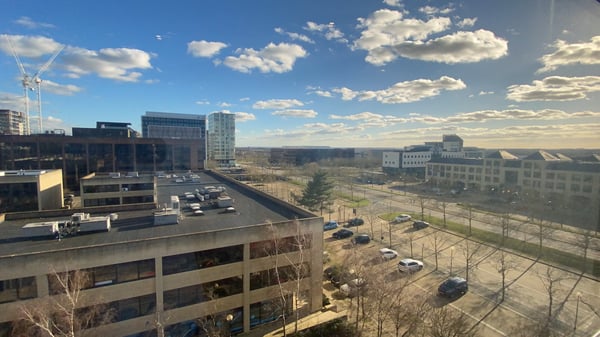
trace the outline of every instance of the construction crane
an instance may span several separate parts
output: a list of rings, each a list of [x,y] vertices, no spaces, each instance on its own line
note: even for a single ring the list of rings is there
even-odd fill
[[[28,92],[31,88],[30,76],[26,73],[23,65],[8,35],[4,35],[6,40],[10,47],[12,53],[19,68],[20,72],[22,76],[22,84],[24,93],[25,115],[25,134],[28,135],[30,134],[29,111],[29,101]]]
[[[42,81],[40,75],[48,69],[48,68],[54,61],[59,54],[64,48],[62,45],[52,56],[33,76],[29,76],[26,72],[22,62],[8,35],[4,35],[11,49],[13,55],[21,73],[22,79],[21,80],[24,92],[26,134],[31,134],[29,106],[29,99],[28,90],[37,90],[37,106],[38,114],[37,118],[38,132],[43,133],[42,105],[41,98],[41,85]]]
[[[53,62],[59,54],[64,48],[64,46],[61,46],[43,66],[38,70],[36,74],[33,75],[32,79],[35,83],[37,87],[37,93],[38,115],[38,129],[40,133],[43,133],[42,105],[41,98],[41,84],[42,80],[40,76]]]

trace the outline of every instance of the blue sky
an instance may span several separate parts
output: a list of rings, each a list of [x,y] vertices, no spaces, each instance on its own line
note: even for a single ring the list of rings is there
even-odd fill
[[[140,117],[147,111],[155,111],[207,115],[218,110],[236,113],[236,146],[265,146],[400,147],[441,139],[442,134],[459,134],[467,145],[491,148],[600,148],[600,0],[563,0],[453,1],[400,0],[172,1],[66,1],[2,0],[0,20],[0,109],[25,110],[21,76],[10,47],[16,51],[27,74],[33,75],[60,49],[53,63],[41,75],[43,130],[64,129],[69,135],[72,127],[95,127],[95,121],[127,122],[140,131]],[[32,132],[39,130],[36,93],[29,91]]]

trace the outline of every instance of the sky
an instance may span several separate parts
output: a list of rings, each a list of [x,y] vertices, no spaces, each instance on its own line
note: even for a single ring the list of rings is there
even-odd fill
[[[600,0],[429,1],[425,0],[229,0],[186,0],[70,1],[0,0],[0,109],[26,111],[20,62],[26,75],[40,78],[42,131],[61,129],[71,135],[71,127],[95,127],[97,121],[124,122],[141,132],[141,116],[148,111],[208,115],[219,110],[236,114],[236,147],[317,146],[395,148],[441,140],[443,134],[458,134],[466,145],[487,148],[600,148]],[[31,132],[39,132],[39,110],[35,80],[28,91]]]

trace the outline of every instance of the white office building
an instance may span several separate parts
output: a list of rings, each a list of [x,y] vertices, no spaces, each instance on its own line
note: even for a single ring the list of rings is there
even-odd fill
[[[209,159],[215,161],[220,166],[235,166],[235,114],[223,112],[216,112],[208,115],[208,126],[209,130],[208,135],[208,147]]]

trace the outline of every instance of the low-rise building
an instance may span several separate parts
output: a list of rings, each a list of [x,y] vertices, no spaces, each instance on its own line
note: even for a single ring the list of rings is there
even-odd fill
[[[45,297],[60,294],[60,287],[56,287],[55,276],[75,271],[84,271],[90,277],[83,285],[81,309],[104,303],[115,314],[110,322],[93,328],[98,336],[158,335],[163,327],[167,332],[189,327],[218,328],[231,333],[247,332],[265,323],[279,319],[282,314],[291,315],[296,309],[308,313],[320,310],[322,305],[322,285],[323,219],[230,179],[211,172],[203,172],[198,174],[203,185],[226,187],[227,193],[236,202],[225,210],[210,207],[210,201],[200,201],[204,216],[195,216],[192,210],[184,205],[177,224],[154,224],[151,211],[118,212],[108,231],[43,238],[31,238],[20,236],[20,228],[39,219],[7,220],[0,235],[0,337],[11,336],[12,323],[19,319],[22,306],[38,305]],[[182,184],[159,183],[158,194],[159,204],[170,202],[172,195],[179,195],[200,185],[191,182]],[[50,222],[58,219],[43,219]]]
[[[156,204],[157,200],[156,186],[157,180],[156,175],[146,174],[141,175],[137,172],[129,172],[125,173],[115,172],[100,174],[92,173],[86,176],[81,179],[80,189],[81,203],[83,207],[119,205],[150,203]]]
[[[38,211],[60,209],[63,205],[63,179],[61,170],[14,170],[0,171],[0,213],[7,212],[17,212]]]

